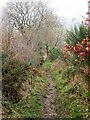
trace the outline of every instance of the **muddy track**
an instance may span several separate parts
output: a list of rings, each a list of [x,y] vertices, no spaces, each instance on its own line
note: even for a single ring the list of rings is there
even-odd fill
[[[57,113],[55,103],[55,94],[56,96],[55,91],[55,84],[52,79],[51,74],[50,76],[47,72],[46,76],[47,74],[47,78],[49,81],[48,93],[46,95],[43,99],[43,108],[44,114],[44,118],[59,118],[59,115]]]

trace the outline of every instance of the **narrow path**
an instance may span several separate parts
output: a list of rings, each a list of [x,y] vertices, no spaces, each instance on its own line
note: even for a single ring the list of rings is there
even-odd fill
[[[51,74],[50,76],[47,72],[47,78],[49,81],[49,86],[48,90],[49,90],[45,97],[44,96],[43,100],[44,108],[43,106],[44,113],[44,118],[58,118],[59,117],[56,110],[55,101],[55,84],[52,79]]]

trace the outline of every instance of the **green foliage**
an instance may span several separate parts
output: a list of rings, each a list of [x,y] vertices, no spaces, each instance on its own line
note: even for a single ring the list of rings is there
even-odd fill
[[[12,54],[8,54],[8,55],[4,53],[2,55],[2,79],[3,91],[3,95],[6,97],[8,97],[6,98],[14,103],[19,101],[20,99],[19,88],[20,90],[23,81],[27,80],[28,75],[28,71],[26,70],[28,70],[28,66],[26,66],[23,62],[19,60],[14,58]]]
[[[61,60],[67,65],[68,64],[66,58],[64,57],[63,50],[61,50],[59,51],[60,55],[59,56],[60,60]]]
[[[73,111],[73,118],[78,120],[78,119],[82,118],[81,111],[80,107],[74,106]]]
[[[41,117],[41,111],[40,111],[42,107],[41,104],[40,100],[40,96],[38,96],[34,93],[36,92],[30,92],[28,96],[29,96],[28,100],[26,101],[21,100],[23,101],[21,101],[17,104],[11,106],[11,111],[12,109],[11,115],[10,113],[8,117],[11,118],[32,118]]]
[[[85,38],[86,40],[86,34],[89,38],[90,36],[90,35],[86,26],[82,25],[78,25],[80,26],[74,26],[74,28],[69,31],[67,31],[67,38],[66,36],[65,40],[67,47],[71,47],[69,48],[73,47],[73,51],[72,49],[70,50],[66,50],[69,55],[70,55],[67,60],[69,60],[70,63],[76,66],[79,64],[79,66],[85,66],[86,62],[90,60],[88,58],[85,58],[89,60],[85,61],[86,60],[80,60],[84,57],[82,56],[80,56],[80,52],[81,52],[81,53],[86,51],[84,51],[85,43],[83,46],[82,42]],[[77,49],[78,50],[80,48],[77,48],[77,43],[83,47],[82,50],[77,52],[74,50]],[[90,65],[90,62],[89,63]]]
[[[43,63],[43,66],[46,70],[50,70],[51,66],[52,63],[48,60],[47,60]]]
[[[83,71],[84,68],[85,70],[86,66],[89,66],[90,62],[90,61],[87,57],[89,56],[86,50],[84,49],[86,48],[85,44],[82,44],[82,42],[85,38],[86,41],[86,34],[89,38],[90,36],[90,35],[86,26],[82,25],[78,25],[80,26],[74,26],[74,28],[69,31],[67,31],[67,35],[65,39],[66,44],[65,51],[64,55],[69,63],[70,67],[72,65],[73,67],[72,72],[73,70],[75,74],[77,73],[81,74],[79,73]],[[83,53],[85,52],[85,56],[81,54]],[[82,47],[80,51],[80,45],[82,46]],[[89,79],[88,77],[87,79]]]
[[[68,65],[62,73],[62,79],[72,79],[72,77],[74,81],[75,74],[76,75],[77,75],[81,74],[82,70],[81,68],[83,68],[78,65],[74,66],[76,65],[69,65],[69,67]]]
[[[22,99],[25,97],[23,95],[21,100],[20,98],[20,101],[18,103],[12,104],[10,102],[6,103],[8,104],[8,109],[10,109],[10,111],[8,115],[8,118],[38,118],[36,117],[41,118],[43,116],[42,109],[42,102],[41,98],[43,95],[44,97],[48,87],[48,80],[47,80],[45,75],[44,78],[42,73],[42,76],[39,76],[38,73],[35,77],[34,75],[32,79],[33,80],[33,84],[32,85],[28,85],[31,87],[29,91],[27,91],[29,92],[24,94],[27,94],[27,98],[26,99]],[[24,81],[24,83],[26,82],[28,81]],[[27,89],[29,89],[28,87]]]
[[[66,33],[67,35],[65,39],[65,43],[68,45],[73,46],[77,46],[75,45],[79,42],[80,43],[82,43],[82,39],[84,39],[88,33],[88,29],[85,27],[87,26],[81,25],[77,26],[74,26],[74,28],[66,32],[68,33]],[[70,63],[74,65],[78,65],[79,63],[80,67],[82,65],[83,67],[84,62],[81,63],[80,59],[78,62],[76,62],[74,61],[79,59],[78,54],[79,53],[73,53],[75,54],[71,54],[74,56],[70,56],[68,59]],[[70,52],[67,53],[70,54]]]
[[[75,27],[71,29],[72,30],[67,31],[66,35],[67,33],[67,37],[65,39],[66,44],[69,44],[75,46],[77,42],[80,42],[81,43],[83,38],[85,38],[85,35],[88,34],[88,29],[85,27],[87,26],[85,26],[81,24],[82,25],[77,26],[73,26]]]
[[[71,78],[68,78],[69,70],[68,72],[64,72],[64,71],[60,73],[57,71],[53,71],[52,69],[51,73],[52,77],[56,84],[56,87],[55,85],[57,95],[56,96],[56,101],[57,109],[62,119],[63,118],[68,118],[68,119],[72,118],[76,120],[76,119],[78,120],[79,119],[86,118],[89,114],[88,107],[88,103],[86,102],[88,98],[88,90],[84,90],[82,86],[82,85],[86,84],[83,82],[82,84],[78,82],[79,83],[75,83],[71,82],[72,80],[71,81],[72,77],[71,75]]]
[[[54,61],[55,60],[59,57],[60,53],[60,52],[57,48],[53,47],[50,47],[49,52],[49,57],[50,61]]]

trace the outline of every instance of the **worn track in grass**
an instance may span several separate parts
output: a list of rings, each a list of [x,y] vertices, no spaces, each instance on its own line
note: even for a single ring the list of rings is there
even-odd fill
[[[48,73],[46,73],[47,78],[49,82],[48,92],[43,98],[43,108],[44,114],[44,118],[59,118],[59,116],[56,109],[55,102],[55,95],[56,97],[55,90],[55,84],[53,80],[52,79],[51,75]]]

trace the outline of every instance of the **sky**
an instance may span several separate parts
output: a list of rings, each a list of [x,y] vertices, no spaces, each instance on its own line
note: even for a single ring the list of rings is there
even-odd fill
[[[88,4],[87,4],[89,0],[45,0],[48,1],[49,5],[49,7],[53,9],[53,11],[55,11],[58,16],[63,16],[67,18],[73,19],[74,18],[81,19],[83,15],[84,16],[86,17],[86,13],[88,10]],[[7,0],[0,0],[0,10],[2,5],[3,6],[4,5],[6,1],[9,1]],[[24,0],[20,0],[22,1]]]
[[[50,0],[51,4],[51,5],[55,10],[56,8],[56,13],[60,16],[64,16],[68,18],[73,18],[77,17],[78,18],[82,16],[86,16],[86,13],[88,9],[88,1],[90,0]]]

